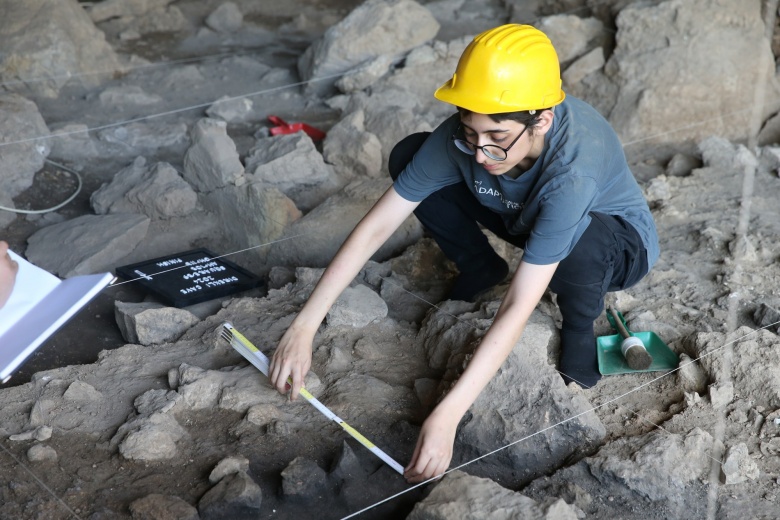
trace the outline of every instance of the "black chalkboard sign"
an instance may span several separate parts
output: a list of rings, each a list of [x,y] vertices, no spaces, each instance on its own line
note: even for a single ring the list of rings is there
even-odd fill
[[[116,268],[116,274],[126,280],[131,280],[140,284],[167,304],[179,308],[241,292],[258,286],[262,282],[257,276],[235,264],[222,258],[206,249],[202,248]]]

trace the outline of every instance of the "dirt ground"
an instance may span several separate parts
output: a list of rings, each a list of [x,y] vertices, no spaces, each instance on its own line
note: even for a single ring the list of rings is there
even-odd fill
[[[110,435],[96,438],[71,434],[56,435],[48,442],[61,458],[41,472],[27,463],[28,444],[3,441],[0,456],[0,519],[129,518],[129,502],[162,489],[194,505],[210,486],[204,477],[223,458],[239,451],[250,459],[250,474],[264,491],[262,519],[341,518],[409,488],[405,482],[350,439],[346,441],[368,473],[350,487],[329,480],[317,501],[296,501],[280,496],[281,472],[295,456],[307,457],[323,468],[332,468],[343,448],[344,436],[336,425],[317,423],[317,415],[300,403],[291,406],[294,414],[311,419],[318,427],[294,432],[234,431],[209,426],[240,422],[240,413],[223,410],[187,414],[186,428],[199,434],[173,462],[139,462],[125,460],[109,447]],[[734,281],[734,250],[741,246],[731,243],[744,204],[742,180],[731,172],[710,168],[702,175],[667,179],[673,195],[654,207],[664,256],[651,274],[632,290],[614,297],[621,309],[643,315],[637,322],[662,335],[674,351],[695,353],[698,334],[758,327],[753,315],[760,303],[775,298],[780,284],[780,275],[774,261],[780,254],[775,238],[780,230],[775,214],[780,185],[776,173],[759,172],[752,198],[750,255],[739,260],[743,285],[749,287],[736,297],[727,282]],[[720,417],[683,406],[687,395],[676,377],[650,373],[606,377],[586,394],[607,431],[606,442],[655,431],[685,432],[696,426],[716,429]],[[36,373],[59,367],[96,363],[100,352],[125,346],[114,317],[114,301],[141,302],[147,295],[137,286],[127,284],[107,289],[39,349],[2,389],[9,407],[16,406],[13,388],[29,382]],[[207,39],[179,39],[176,35],[161,34],[135,41],[119,41],[117,21],[100,25],[118,51],[156,61],[174,60],[226,52],[253,52],[261,62],[280,67],[290,67],[309,42],[304,39],[274,40],[259,32],[256,40],[209,47]],[[731,497],[721,508],[721,518],[749,518],[767,518],[780,493],[780,464],[775,457],[764,457],[760,479],[720,492]],[[104,113],[82,93],[73,91],[38,106],[48,123],[75,121],[94,126],[133,116],[129,113]],[[14,200],[18,208],[50,207],[67,197],[75,188],[74,178],[50,164],[37,174],[33,186]],[[416,417],[402,417],[390,430],[366,417],[356,418],[353,425],[370,438],[381,438],[384,448],[403,464],[409,457],[421,421]],[[308,15],[337,18],[361,3],[356,0],[321,0],[274,6],[247,18],[246,22],[269,30],[292,19],[294,8],[304,6]],[[90,213],[89,196],[127,162],[125,158],[107,158],[85,167],[84,188],[73,202],[57,213],[66,219]],[[359,516],[368,519],[404,518],[429,490],[419,487]],[[24,252],[27,239],[46,219],[19,217],[2,232],[12,249]],[[285,107],[278,115],[291,121],[304,118],[326,130],[334,123],[333,114],[322,107]],[[207,101],[252,90],[239,79],[226,82],[210,77],[197,94]],[[217,5],[217,1],[181,0],[175,4],[192,20],[201,20]],[[645,168],[668,158],[668,147],[649,143],[631,154],[641,157]],[[779,404],[752,395],[737,395],[730,414],[759,405],[767,412]],[[729,437],[755,443],[756,435],[743,422],[723,420]],[[240,128],[234,137],[240,149],[253,133],[252,128]],[[473,473],[501,479],[489,466],[475,463]],[[665,511],[642,511],[630,518],[669,518]],[[736,336],[723,334],[713,339],[720,345],[730,345]],[[597,335],[611,332],[605,317],[597,322]],[[167,390],[167,380],[153,376],[148,383]],[[215,318],[202,324],[200,334],[220,321]],[[555,315],[549,295],[541,307]],[[456,445],[455,461],[466,461],[462,450]],[[198,114],[181,116],[193,122]],[[703,517],[703,510],[690,517]]]

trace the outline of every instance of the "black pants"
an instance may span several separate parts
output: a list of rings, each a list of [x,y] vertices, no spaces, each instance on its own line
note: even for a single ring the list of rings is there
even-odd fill
[[[607,292],[625,289],[637,283],[648,271],[647,254],[641,239],[635,229],[620,217],[594,212],[590,212],[591,223],[568,256],[560,262],[549,287],[556,295],[562,317],[560,370],[566,381],[575,381],[588,388],[601,379],[598,370],[593,324],[604,310],[604,299]],[[454,262],[462,273],[478,269],[496,254],[481,229],[480,224],[513,245],[523,248],[528,235],[513,235],[508,232],[501,217],[480,204],[463,182],[441,188],[423,200],[415,210],[415,214],[449,259]],[[429,134],[425,132],[410,135],[395,146],[389,158],[389,170],[394,181],[417,151]]]

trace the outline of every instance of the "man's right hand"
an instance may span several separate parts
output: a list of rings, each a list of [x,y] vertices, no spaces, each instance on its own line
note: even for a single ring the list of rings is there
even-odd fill
[[[296,399],[303,385],[304,379],[311,366],[313,333],[306,330],[301,330],[293,323],[283,336],[272,357],[269,372],[271,384],[281,393],[285,393],[291,388],[290,395],[291,400]],[[287,380],[292,379],[292,388]]]

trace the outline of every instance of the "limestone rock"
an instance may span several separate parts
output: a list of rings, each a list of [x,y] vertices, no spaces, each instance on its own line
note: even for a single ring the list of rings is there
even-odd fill
[[[246,172],[252,174],[253,180],[278,189],[295,202],[297,207],[306,210],[313,208],[341,186],[331,167],[326,164],[309,136],[303,132],[292,133],[258,139],[254,147],[250,150],[246,159]]]
[[[41,229],[28,238],[28,247],[25,254],[29,261],[63,278],[84,274],[90,274],[113,269],[118,261],[132,251],[146,235],[150,220],[147,216],[131,214],[100,215],[86,215]]]
[[[602,47],[597,47],[584,55],[568,66],[562,75],[563,87],[564,89],[571,85],[575,85],[581,82],[583,78],[592,73],[602,69],[605,64],[604,52]]]
[[[241,26],[243,22],[243,15],[235,3],[229,1],[221,4],[206,17],[205,24],[210,28],[221,33],[229,33],[237,31]]]
[[[581,56],[586,52],[588,43],[601,34],[604,29],[603,23],[596,18],[584,18],[571,14],[562,14],[544,17],[536,27],[546,34],[550,39],[556,51],[560,62],[564,63]]]
[[[162,148],[170,148],[183,153],[189,143],[187,132],[187,127],[185,123],[158,121],[140,121],[115,127],[108,128],[98,132],[97,136],[100,143],[106,143],[119,147],[122,152],[137,155],[145,153],[151,154]]]
[[[157,344],[175,340],[187,330],[200,321],[198,317],[186,310],[170,307],[155,303],[128,303],[117,301],[115,305],[115,316],[122,335],[126,341],[143,345]]]
[[[32,462],[57,461],[58,457],[57,453],[52,447],[40,444],[35,444],[27,450],[27,459]]]
[[[316,464],[315,462],[304,457],[296,457],[282,472],[282,492],[283,496],[291,498],[310,499],[316,498],[316,494],[325,487],[327,477],[325,471]]]
[[[768,80],[771,89],[777,90],[772,52],[766,37],[760,2],[714,4],[708,0],[672,0],[659,3],[633,3],[621,9],[616,19],[617,30],[616,47],[605,68],[607,76],[619,86],[619,92],[610,120],[623,142],[667,132],[671,118],[703,122],[669,135],[668,139],[676,142],[716,135],[731,139],[746,139],[748,135],[750,112],[737,112],[726,118],[711,118],[712,113],[732,113],[737,106],[753,106],[754,84]],[[773,110],[773,103],[765,103],[762,120]],[[707,24],[700,23],[701,13],[712,13]],[[723,81],[723,78],[739,78],[734,81]]]
[[[35,103],[15,94],[0,94],[0,145],[0,171],[4,172],[0,180],[0,191],[8,198],[15,197],[32,185],[34,174],[41,169],[50,151],[48,139],[35,139],[48,136],[49,131]]]
[[[240,472],[249,472],[249,460],[244,457],[235,456],[222,459],[209,474],[209,482],[215,484],[228,475]]]
[[[91,385],[82,381],[75,381],[70,384],[68,388],[63,395],[63,399],[73,401],[97,401],[102,399],[104,396]]]
[[[545,468],[559,464],[588,445],[597,445],[606,434],[606,430],[588,402],[583,393],[569,390],[556,370],[549,365],[547,351],[556,331],[554,321],[537,310],[531,315],[521,339],[470,408],[468,416],[459,426],[459,440],[470,454],[486,453],[496,446],[505,446],[531,432],[540,433],[493,455],[488,462],[497,472],[502,467],[516,468],[511,477],[519,482],[527,482],[545,472]],[[445,370],[444,381],[454,381],[467,362],[497,308],[497,302],[491,302],[475,312],[456,312],[455,302],[447,302],[428,315],[421,328],[420,334],[432,368]]]
[[[218,99],[206,110],[206,114],[213,119],[221,119],[228,123],[237,122],[241,122],[245,120],[251,115],[253,106],[253,101],[246,97],[236,98],[225,96]]]
[[[274,265],[320,267],[327,266],[337,250],[354,227],[387,188],[390,181],[355,181],[329,198],[305,216],[288,226],[280,238],[304,235],[306,240],[279,241],[270,246],[267,261]],[[421,237],[422,229],[418,221],[410,216],[385,243],[372,258],[376,260],[382,260],[400,251]]]
[[[748,451],[747,444],[740,443],[728,449],[725,460],[722,466],[722,471],[725,477],[725,484],[728,485],[741,483],[750,480],[756,480],[759,476],[759,470],[755,462],[750,456]]]
[[[262,491],[246,472],[238,472],[227,476],[204,494],[197,505],[201,520],[215,520],[227,518],[234,518],[255,517],[259,514],[262,501]]]
[[[162,162],[147,167],[145,159],[139,156],[132,164],[118,172],[110,183],[104,184],[90,196],[90,202],[94,211],[98,214],[125,213],[142,213],[153,219],[177,217],[186,216],[195,209],[197,202],[197,194],[170,164]]]
[[[231,247],[235,249],[243,249],[251,245],[269,244],[283,237],[285,230],[301,217],[301,212],[293,201],[276,188],[260,182],[252,182],[239,186],[227,186],[221,189],[217,189],[206,195],[203,200],[204,207],[217,215],[225,236],[229,238]],[[269,249],[264,247],[248,251],[245,256],[249,258],[246,267],[251,269],[253,261],[262,265]]]
[[[509,490],[488,479],[469,475],[460,471],[453,471],[443,478],[425,499],[417,503],[407,520],[447,520],[457,518],[490,518],[500,519],[519,518],[531,520],[578,520],[577,510],[560,499],[546,504],[541,504],[523,494]]]
[[[109,107],[124,107],[128,105],[137,106],[141,106],[154,105],[162,102],[162,97],[154,94],[149,94],[140,87],[136,85],[122,85],[118,86],[112,86],[105,89],[97,96],[100,103]]]
[[[698,428],[695,428],[687,434],[674,434],[655,430],[639,437],[622,438],[609,444],[592,457],[585,459],[590,472],[603,486],[609,486],[615,483],[653,501],[681,502],[684,498],[686,489],[697,484],[699,480],[707,478],[710,469],[713,444],[713,439],[708,433]],[[686,464],[680,464],[680,460],[685,460]]]
[[[327,314],[327,321],[329,326],[349,326],[357,328],[362,328],[373,321],[382,319],[387,316],[388,309],[387,305],[378,294],[363,284],[354,287],[345,289],[333,305]]]
[[[347,177],[378,177],[382,171],[382,146],[377,136],[365,130],[364,122],[365,116],[363,110],[356,110],[331,128],[323,144],[323,157],[326,162],[333,165],[338,173]]]
[[[28,89],[37,95],[55,98],[63,86],[73,80],[84,86],[95,86],[107,76],[93,73],[99,71],[112,72],[121,68],[116,55],[102,32],[98,30],[78,2],[57,0],[31,0],[23,2],[6,1],[2,3],[3,22],[0,26],[0,47],[3,51],[0,61],[0,82],[13,85],[14,90]]]
[[[162,8],[176,0],[103,0],[92,5],[89,9],[89,15],[94,22],[101,22],[112,18],[121,17],[136,17],[141,16],[152,10]]]
[[[235,144],[227,134],[225,121],[204,118],[197,122],[190,132],[192,146],[187,150],[184,160],[185,179],[197,190],[201,192],[208,192],[234,182],[243,175],[244,169],[239,159]]]
[[[133,420],[120,427],[115,439],[123,437],[123,439],[119,444],[119,453],[126,459],[145,461],[165,460],[174,458],[178,453],[176,442],[186,436],[186,432],[171,415],[162,413],[155,413],[150,416],[143,416]]]
[[[129,507],[133,520],[200,520],[197,509],[182,499],[176,496],[159,494],[151,494],[142,498],[132,501]]]
[[[352,11],[340,22],[330,27],[325,33],[323,37],[307,49],[298,61],[298,68],[301,78],[305,80],[341,73],[383,54],[400,55],[433,38],[439,29],[439,24],[429,11],[413,0],[368,0]],[[310,83],[308,88],[319,93],[327,93],[335,82],[334,78]]]

